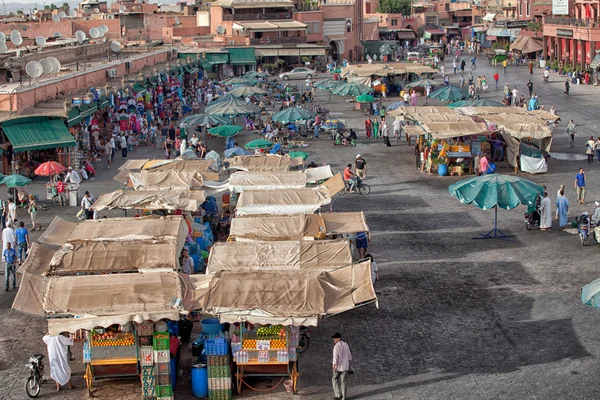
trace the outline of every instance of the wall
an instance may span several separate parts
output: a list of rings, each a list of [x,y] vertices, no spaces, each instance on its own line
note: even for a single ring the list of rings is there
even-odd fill
[[[360,44],[357,39],[357,33],[355,28],[357,22],[355,16],[354,18],[355,12],[354,5],[322,5],[324,24],[327,24],[328,20],[337,24],[340,22],[345,25],[345,19],[352,19],[353,30],[351,33],[347,33],[344,28],[343,33],[347,39],[344,42],[344,51],[339,54],[341,58],[349,58],[349,50],[352,50],[353,58],[356,57],[356,46]],[[324,29],[324,35],[328,35]]]
[[[196,25],[199,26],[206,26],[210,28],[210,12],[208,11],[198,11],[196,15]]]
[[[116,68],[118,77],[139,72],[143,67],[163,63],[167,61],[167,55],[171,50],[164,49],[153,53],[149,54],[116,61],[89,69],[85,72],[77,72],[64,77],[60,77],[46,81],[39,82],[34,86],[25,86],[17,87],[13,93],[0,93],[0,111],[13,112],[21,113],[26,110],[33,107],[40,102],[64,97],[93,86],[103,86],[107,81],[107,69]],[[132,68],[128,70],[126,68],[126,61],[131,62]]]
[[[55,32],[60,32],[65,37],[72,37],[73,35],[72,24],[70,20],[67,19],[57,22],[52,21],[48,22],[37,22],[15,23],[4,24],[0,25],[0,31],[9,36],[12,30],[18,30],[24,38],[34,38],[38,36],[43,36],[47,38],[52,37]]]
[[[62,65],[84,60],[84,59],[90,61],[92,60],[106,57],[110,43],[99,43],[101,44],[96,44],[81,46],[71,46],[25,55],[15,60],[23,67],[30,61],[39,61],[39,59],[52,56],[57,58]]]
[[[165,27],[162,31],[163,41],[170,44],[173,43],[173,40],[180,40],[183,38],[189,38],[194,36],[207,35],[210,33],[210,27],[206,26],[207,27],[198,26],[200,27]]]
[[[378,25],[376,22],[368,23],[365,22],[363,25],[363,38],[365,41],[370,40],[379,40],[379,30]]]
[[[307,42],[314,42],[323,41],[323,11],[307,11],[305,12],[297,12],[293,14],[293,19],[304,23],[313,22],[320,22],[320,32],[316,33],[311,33],[306,35]]]
[[[81,30],[85,32],[89,37],[89,29],[98,27],[102,25],[106,25],[109,29],[107,36],[110,39],[117,39],[121,38],[120,19],[102,19],[100,20],[74,20],[72,24],[73,26],[72,30],[74,34],[77,30]]]

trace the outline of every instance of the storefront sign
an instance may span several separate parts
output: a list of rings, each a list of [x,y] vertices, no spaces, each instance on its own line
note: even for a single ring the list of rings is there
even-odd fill
[[[506,28],[510,29],[521,28],[526,28],[528,24],[529,21],[516,20],[514,21],[506,21]]]
[[[557,28],[556,31],[556,36],[559,37],[573,38],[573,30],[571,29]]]
[[[552,0],[552,14],[555,15],[569,15],[569,0]]]

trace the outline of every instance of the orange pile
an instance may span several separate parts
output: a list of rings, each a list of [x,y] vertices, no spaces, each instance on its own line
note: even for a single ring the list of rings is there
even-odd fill
[[[273,349],[285,349],[286,347],[286,340],[284,339],[274,339],[270,341],[270,348]]]

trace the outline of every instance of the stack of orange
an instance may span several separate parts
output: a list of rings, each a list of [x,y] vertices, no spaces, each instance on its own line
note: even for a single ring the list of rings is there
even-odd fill
[[[256,339],[244,339],[242,345],[243,348],[246,349],[256,349]]]
[[[270,348],[273,349],[285,349],[286,347],[286,340],[284,339],[272,339],[270,342]]]

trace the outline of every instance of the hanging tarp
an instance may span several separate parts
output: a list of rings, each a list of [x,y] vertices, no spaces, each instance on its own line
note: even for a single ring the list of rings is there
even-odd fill
[[[322,205],[329,204],[332,199],[325,193],[315,188],[305,188],[301,189],[283,189],[275,191],[269,190],[246,190],[241,193],[235,210],[239,214],[303,214],[312,213],[319,209]]]
[[[197,211],[202,203],[205,201],[205,196],[204,191],[130,191],[117,190],[113,192],[100,195],[92,207],[93,210],[100,211],[107,209],[125,209],[160,210],[180,210]]]
[[[130,173],[129,176],[131,182],[131,186],[136,190],[155,190],[159,191],[163,190],[167,191],[174,190],[201,190],[203,183],[203,178],[199,172],[168,170],[155,170],[151,171],[145,171],[137,173]]]
[[[307,181],[306,173],[296,172],[234,172],[229,179],[229,189],[234,192],[240,193],[248,189],[252,189],[273,190],[282,189],[301,188],[306,187]]]

